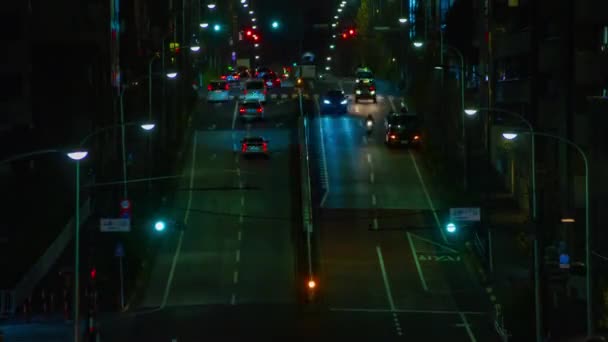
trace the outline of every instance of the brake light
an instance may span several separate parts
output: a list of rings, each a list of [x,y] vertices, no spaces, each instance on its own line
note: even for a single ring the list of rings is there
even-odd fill
[[[263,93],[265,96],[267,94],[267,90],[268,89],[264,88]]]
[[[263,151],[266,152],[267,152],[267,148],[268,150],[267,146],[267,142],[264,142],[263,145]]]
[[[246,152],[247,148],[247,144],[245,143],[243,143],[242,146],[242,152]]]
[[[247,89],[244,89],[243,92],[246,96],[247,93]]]
[[[390,135],[391,140],[392,139],[396,139],[396,135]]]
[[[414,135],[413,140],[419,140],[420,138],[420,136],[418,135]]]
[[[257,110],[258,113],[262,113],[263,111],[263,110],[260,106]]]
[[[227,79],[226,78],[226,75],[222,75],[221,78],[223,80]]]
[[[229,90],[229,86],[227,83],[225,86],[225,90]]]
[[[239,107],[239,112],[242,113],[243,113],[247,110],[243,107],[241,107],[240,109]]]
[[[277,83],[281,81],[280,80],[279,78],[275,78],[277,79],[275,80]]]
[[[375,91],[375,87],[370,87],[370,91]]]
[[[236,80],[237,80],[241,77],[238,75],[234,75],[233,79],[234,78]]]

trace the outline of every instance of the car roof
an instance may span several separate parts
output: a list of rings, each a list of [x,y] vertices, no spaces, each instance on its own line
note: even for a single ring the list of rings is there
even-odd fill
[[[343,93],[345,92],[340,89],[330,89],[325,93],[327,94],[334,93],[338,93],[345,94]]]
[[[242,139],[244,141],[265,141],[264,137],[260,136],[247,136]]]
[[[262,103],[258,100],[245,100],[241,102],[241,105],[247,105],[251,104],[262,105]]]

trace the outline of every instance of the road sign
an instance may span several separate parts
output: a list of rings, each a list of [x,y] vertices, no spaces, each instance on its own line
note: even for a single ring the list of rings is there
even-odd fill
[[[460,256],[456,254],[450,255],[431,255],[419,254],[418,256],[418,260],[420,261],[424,261],[445,262],[456,262],[461,261],[461,257]]]
[[[559,257],[559,268],[562,269],[569,269],[570,267],[570,258],[568,254],[562,253]]]
[[[100,218],[100,232],[130,232],[130,219],[126,218]]]
[[[119,217],[122,218],[129,218],[131,217],[132,207],[130,200],[126,199],[122,199],[120,203],[120,210]]]
[[[125,252],[123,244],[120,242],[119,241],[116,245],[115,250],[115,257],[123,257],[125,256]]]
[[[470,208],[450,208],[450,220],[454,221],[458,221],[479,222],[480,220],[480,216],[481,216],[479,207],[474,207]]]

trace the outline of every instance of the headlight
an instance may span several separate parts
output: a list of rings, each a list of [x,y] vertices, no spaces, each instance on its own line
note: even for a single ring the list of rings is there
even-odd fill
[[[331,104],[331,102],[330,101],[325,99],[323,102],[325,104]]]
[[[339,103],[343,104],[347,104],[347,100],[343,100]]]
[[[360,90],[356,90],[355,94],[356,93],[358,95],[362,94],[361,93],[361,91]]]
[[[360,81],[361,80],[357,78],[356,81],[356,83],[359,83]]]
[[[375,94],[375,91],[370,91],[370,94],[373,95]]]

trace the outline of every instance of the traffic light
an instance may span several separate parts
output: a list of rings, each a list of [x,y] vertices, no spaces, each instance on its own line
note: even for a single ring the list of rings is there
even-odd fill
[[[165,221],[161,220],[159,220],[154,223],[154,228],[157,232],[161,232],[165,230],[167,225]]]
[[[457,228],[455,224],[451,222],[450,222],[448,223],[447,223],[445,228],[448,233],[453,234],[457,231]]]
[[[342,33],[342,37],[343,39],[347,39],[348,37],[347,33]]]
[[[247,31],[246,29],[246,35],[247,37],[251,37],[253,33],[253,31],[248,29]]]
[[[271,23],[271,27],[276,30],[277,29],[279,28],[279,23],[278,21],[274,21]]]

